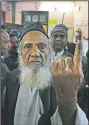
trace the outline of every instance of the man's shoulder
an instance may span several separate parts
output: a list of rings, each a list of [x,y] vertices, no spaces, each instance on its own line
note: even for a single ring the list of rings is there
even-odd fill
[[[12,60],[10,54],[7,58],[6,56],[4,60],[5,62],[6,63],[10,63],[14,60]]]
[[[20,70],[19,69],[16,69],[12,70],[9,74],[9,75],[14,76],[20,75]]]
[[[19,82],[20,70],[18,69],[14,69],[16,70],[11,71],[6,78],[6,84],[7,88],[9,85],[18,84],[19,84]]]
[[[1,73],[6,73],[4,74],[9,73],[9,70],[7,66],[4,62],[1,62]]]

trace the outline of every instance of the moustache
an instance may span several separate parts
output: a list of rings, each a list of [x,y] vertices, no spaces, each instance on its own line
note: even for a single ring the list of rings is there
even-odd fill
[[[42,54],[40,53],[38,54],[40,54],[39,59],[40,57],[43,63],[44,59],[44,58]],[[29,60],[31,57],[31,52],[28,57]],[[35,61],[39,60],[37,59],[35,60],[33,61]]]

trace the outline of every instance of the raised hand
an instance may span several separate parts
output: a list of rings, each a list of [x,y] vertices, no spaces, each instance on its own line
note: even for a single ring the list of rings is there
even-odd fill
[[[77,42],[76,43],[76,47],[74,57],[73,59],[69,57],[68,57],[64,59],[58,60],[60,61],[53,60],[51,64],[51,71],[53,78],[53,84],[56,91],[57,102],[58,104],[59,113],[61,117],[63,125],[75,125],[75,121],[77,102],[77,96],[78,90],[80,86],[83,76],[83,74],[81,64],[81,42],[79,41]]]
[[[77,96],[77,94],[80,84],[82,80],[83,76],[81,61],[81,43],[82,42],[78,41],[77,40],[76,45],[74,57],[73,59],[69,57],[67,57],[64,59],[58,60],[60,61],[53,60],[51,64],[51,71],[53,78],[53,84],[56,90],[59,94],[58,95],[60,94],[60,96],[70,97],[71,96]]]

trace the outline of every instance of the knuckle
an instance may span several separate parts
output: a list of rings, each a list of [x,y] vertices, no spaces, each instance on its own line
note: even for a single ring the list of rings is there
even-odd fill
[[[66,60],[72,60],[72,58],[71,57],[67,57]]]

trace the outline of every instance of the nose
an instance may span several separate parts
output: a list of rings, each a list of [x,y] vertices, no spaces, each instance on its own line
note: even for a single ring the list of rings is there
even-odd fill
[[[33,45],[32,52],[31,53],[31,57],[35,57],[36,58],[40,57],[40,54],[38,49],[36,45]]]

